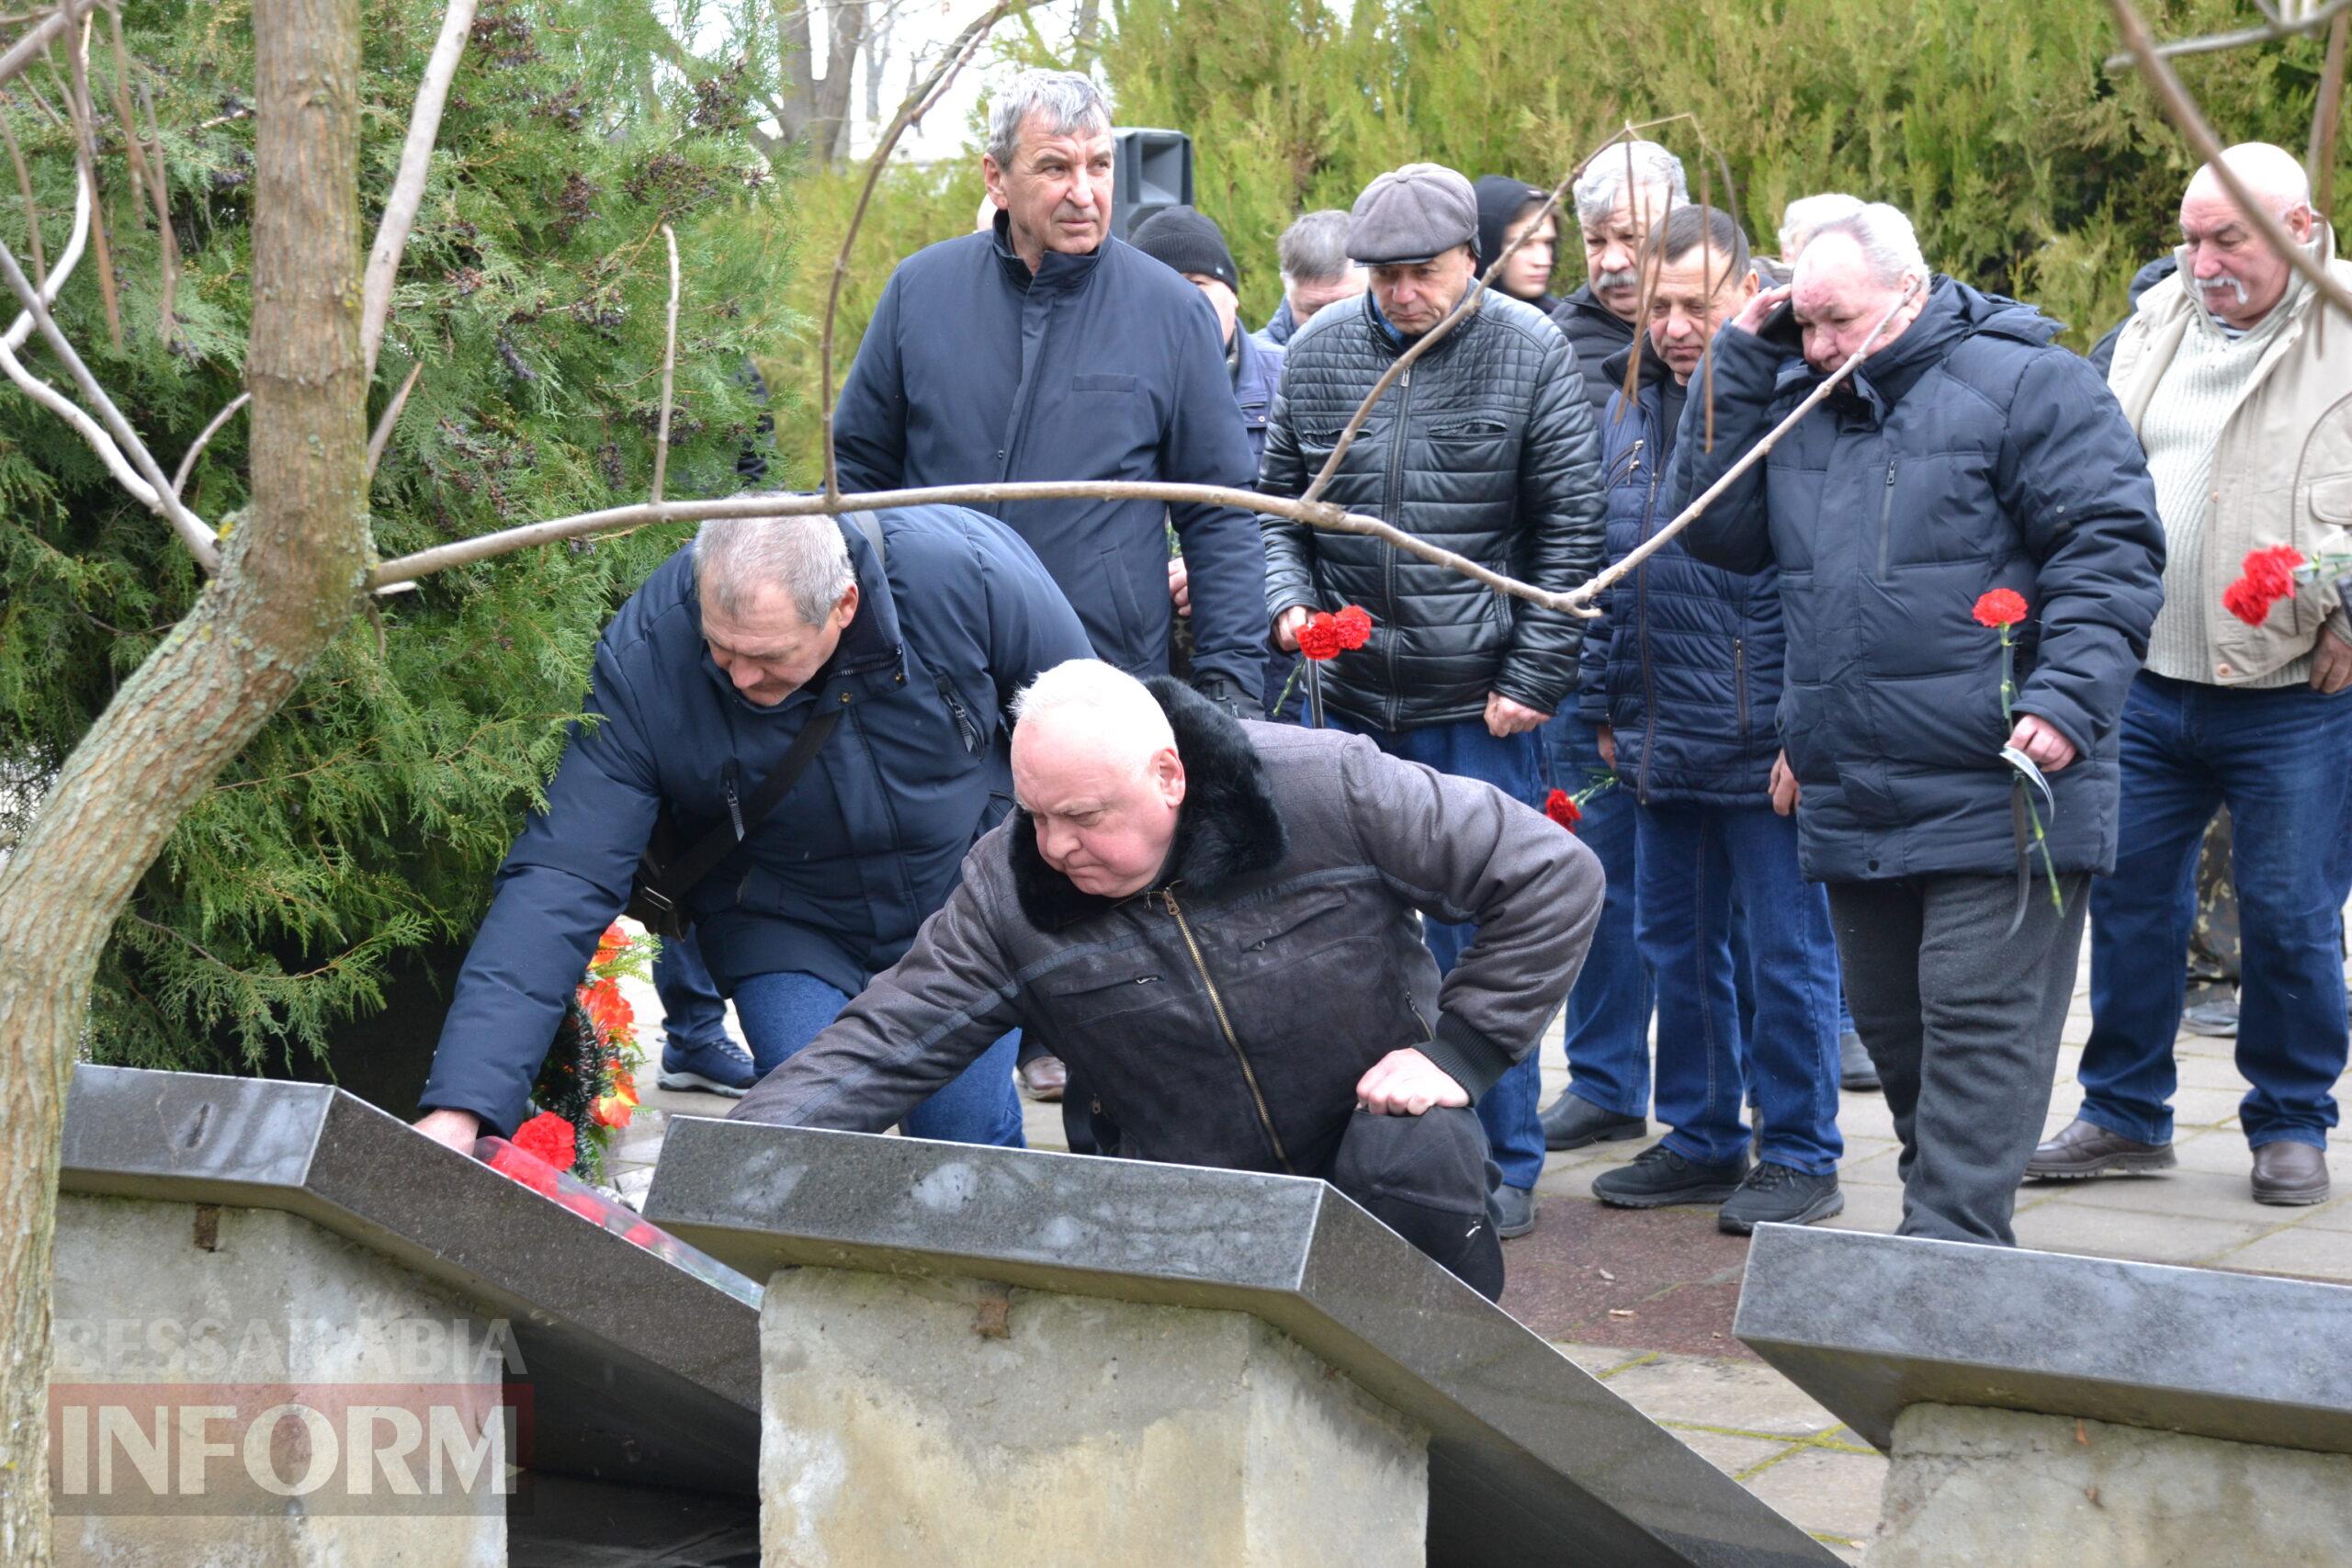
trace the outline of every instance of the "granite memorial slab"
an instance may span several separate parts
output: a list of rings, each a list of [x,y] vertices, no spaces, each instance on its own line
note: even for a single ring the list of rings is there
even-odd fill
[[[1734,1331],[1762,1357],[1891,1458],[1871,1568],[1939,1568],[1950,1562],[1999,1562],[2012,1568],[2185,1568],[2216,1562],[2324,1563],[2344,1561],[2352,1523],[2352,1289],[2285,1279],[1902,1237],[1763,1225],[1753,1239]]]
[[[76,1070],[65,1114],[59,1224],[52,1423],[115,1421],[116,1433],[77,1431],[51,1472],[96,1496],[109,1490],[58,1468],[77,1461],[182,1466],[209,1451],[187,1441],[187,1403],[198,1389],[222,1414],[212,1441],[224,1500],[187,1514],[251,1512],[232,1497],[239,1480],[311,1500],[294,1477],[345,1450],[355,1484],[379,1488],[381,1517],[333,1486],[334,1503],[288,1505],[277,1548],[357,1562],[588,1562],[577,1550],[551,1557],[536,1543],[581,1531],[580,1511],[628,1515],[678,1554],[639,1561],[740,1562],[757,1470],[759,1365],[756,1286],[702,1259],[697,1273],[652,1247],[694,1261],[667,1236],[634,1243],[330,1086],[83,1066]],[[464,1534],[468,1505],[417,1500],[416,1476],[447,1457],[487,1462],[460,1429],[489,1410],[504,1425],[497,1456],[526,1467],[499,1490],[504,1530]],[[90,1561],[144,1529],[190,1530],[233,1554],[255,1520],[178,1519],[79,1496],[60,1503],[61,1555],[85,1535]],[[361,1439],[396,1449],[405,1432],[414,1472],[393,1458],[363,1478]],[[537,1481],[558,1482],[562,1506],[540,1517]],[[183,1423],[169,1453],[144,1416]],[[695,1556],[694,1544],[731,1539],[734,1554]],[[333,1512],[346,1516],[344,1537],[322,1536]],[[284,1392],[277,1416],[250,1410]],[[256,1544],[241,1561],[278,1562]],[[152,1453],[119,1439],[147,1435]]]
[[[1272,1377],[1275,1363],[1302,1353],[1380,1406],[1391,1427],[1369,1437],[1363,1409],[1331,1409],[1315,1416],[1391,1479],[1415,1472],[1389,1437],[1408,1433],[1425,1456],[1426,1502],[1413,1559],[1450,1568],[1522,1568],[1526,1562],[1769,1567],[1834,1562],[1827,1550],[1329,1187],[1317,1180],[727,1122],[673,1119],[645,1210],[655,1224],[770,1286],[766,1308],[773,1384],[812,1378],[811,1389],[770,1388],[768,1443],[799,1442],[811,1467],[840,1463],[842,1448],[825,1444],[857,1426],[835,1359],[867,1370],[905,1416],[1014,1448],[1030,1439],[1023,1413],[988,1414],[992,1359],[1023,1354],[1027,1323],[1041,1325],[1038,1396],[1096,1408],[1158,1406],[1106,1383],[1155,1375],[1136,1359],[1155,1336],[1199,1369],[1184,1405]],[[928,1382],[865,1354],[885,1313],[896,1325],[947,1323],[961,1338],[969,1381]],[[1254,1429],[1238,1413],[1225,1432],[1246,1449]],[[823,1561],[784,1551],[769,1529],[769,1562]]]

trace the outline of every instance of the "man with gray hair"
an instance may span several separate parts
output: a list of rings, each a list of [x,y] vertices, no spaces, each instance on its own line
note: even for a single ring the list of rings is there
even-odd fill
[[[2165,536],[2165,602],[2122,715],[2121,857],[2092,892],[2092,1030],[2078,1070],[2084,1092],[2077,1119],[2036,1150],[2027,1174],[2053,1179],[2170,1168],[2182,960],[2193,919],[2199,843],[2218,806],[2229,808],[2242,947],[2236,1066],[2251,1084],[2238,1118],[2251,1150],[2251,1196],[2260,1203],[2309,1205],[2330,1196],[2324,1150],[2348,1050],[2340,919],[2352,885],[2352,635],[2342,574],[2351,561],[2352,348],[2311,285],[2268,243],[2211,164],[2192,177],[2181,200],[2178,272],[2144,290],[2117,344],[2109,378],[2144,448]],[[2339,285],[2352,283],[2297,158],[2278,146],[2249,142],[2222,155],[2242,186]],[[2326,566],[2294,583],[2291,597],[2224,598],[2255,551],[2283,552]]]
[[[1601,367],[1604,361],[1634,344],[1640,292],[1639,253],[1650,229],[1672,207],[1690,201],[1682,161],[1656,141],[1634,141],[1610,146],[1588,166],[1571,189],[1586,261],[1588,279],[1553,311],[1553,318],[1573,347],[1596,420],[1605,412],[1613,388]]]
[[[1486,1140],[1469,1107],[1518,1061],[1528,1059],[1581,961],[1600,897],[1599,869],[1573,835],[1491,786],[1389,756],[1368,741],[1334,731],[1237,721],[1164,676],[1143,683],[1095,660],[1049,669],[1019,701],[1012,752],[1016,813],[973,848],[955,892],[909,951],[801,1055],[759,1084],[731,1113],[738,1119],[867,1132],[888,1128],[1012,1028],[1046,1032],[1120,1128],[1119,1154],[1130,1158],[1325,1178],[1491,1300],[1503,1287]],[[1442,977],[1417,929],[1419,919],[1476,921],[1477,938]]]
[[[1036,672],[1089,651],[1077,617],[1029,548],[997,521],[959,508],[913,507],[872,513],[712,520],[628,599],[595,645],[586,714],[499,874],[494,897],[461,973],[424,1092],[420,1130],[464,1150],[482,1133],[508,1134],[529,1115],[532,1083],[600,935],[628,903],[658,821],[667,818],[676,843],[720,852],[698,881],[662,889],[688,915],[710,971],[735,1003],[759,1073],[803,1047],[874,975],[897,961],[952,888],[966,850],[995,823],[1011,789],[1003,709]],[[1010,1039],[925,1100],[901,1108],[913,1135],[1018,1145],[1021,1127]]]
[[[1778,231],[1779,261],[1792,269],[1808,243],[1826,225],[1853,217],[1865,204],[1858,197],[1842,192],[1828,192],[1796,198],[1786,205]]]
[[[1109,103],[1084,74],[1032,70],[992,99],[983,173],[999,214],[989,230],[929,246],[901,264],[886,285],[843,389],[834,424],[841,481],[845,490],[1040,480],[1170,481],[1250,488],[1257,468],[1232,389],[1216,319],[1196,288],[1110,234],[1114,154]],[[1166,527],[1172,521],[1188,570],[1194,685],[1238,711],[1257,711],[1264,649],[1262,550],[1249,513],[1234,508],[1154,501],[1080,499],[1006,502],[990,509],[1032,547],[1076,609],[1099,656],[1134,673],[1167,671],[1172,618]]]
[[[2043,1124],[2083,929],[2086,885],[2117,856],[2118,722],[2162,594],[2163,536],[2146,467],[2122,413],[2084,359],[2052,343],[2059,325],[2029,307],[1929,274],[1907,218],[1872,203],[1822,226],[1802,251],[1792,288],[1759,293],[1716,339],[1713,446],[1695,434],[1703,400],[1690,399],[1657,511],[1671,516],[1719,479],[1827,375],[1860,352],[1857,374],[1717,499],[1681,536],[1690,557],[1740,574],[1776,569],[1787,643],[1778,734],[1792,778],[1775,777],[1774,795],[1795,804],[1803,875],[1826,884],[1852,1013],[1879,1073],[1902,1149],[1905,1235],[2011,1246],[2015,1188]]]
[[[1284,288],[1283,299],[1265,326],[1255,335],[1270,345],[1281,347],[1320,310],[1360,295],[1366,287],[1366,273],[1347,255],[1345,245],[1349,216],[1343,209],[1322,209],[1303,214],[1278,240],[1279,268]]]

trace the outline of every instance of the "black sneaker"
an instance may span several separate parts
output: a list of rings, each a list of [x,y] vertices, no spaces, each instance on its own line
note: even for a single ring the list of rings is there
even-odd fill
[[[1645,1118],[1610,1111],[1571,1092],[1563,1091],[1554,1103],[1539,1114],[1547,1150],[1558,1153],[1580,1148],[1598,1143],[1627,1141],[1645,1136],[1649,1128]]]
[[[1749,1167],[1744,1156],[1725,1164],[1705,1165],[1690,1162],[1660,1144],[1645,1150],[1630,1164],[1601,1175],[1593,1182],[1593,1196],[1606,1203],[1620,1207],[1649,1208],[1680,1204],[1722,1203],[1738,1190]]]
[[[1719,1229],[1728,1234],[1748,1235],[1758,1224],[1807,1224],[1834,1216],[1846,1206],[1835,1172],[1814,1176],[1771,1161],[1760,1162],[1724,1203],[1718,1217]]]
[[[1849,1031],[1840,1036],[1840,1089],[1850,1091],[1879,1091],[1883,1088],[1880,1077],[1858,1032]]]

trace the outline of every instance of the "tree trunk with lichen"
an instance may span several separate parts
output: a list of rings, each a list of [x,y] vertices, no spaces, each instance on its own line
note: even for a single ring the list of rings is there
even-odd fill
[[[0,872],[0,1309],[8,1314],[0,1362],[0,1563],[49,1562],[46,1391],[51,1355],[51,1261],[63,1100],[83,1033],[92,974],[117,916],[188,807],[289,694],[303,671],[355,615],[368,551],[364,479],[366,378],[359,343],[361,237],[356,191],[359,47],[357,0],[254,0],[256,146],[248,383],[252,391],[251,509],[227,544],[222,570],[172,635],[125,684],[63,765],[30,829]]]

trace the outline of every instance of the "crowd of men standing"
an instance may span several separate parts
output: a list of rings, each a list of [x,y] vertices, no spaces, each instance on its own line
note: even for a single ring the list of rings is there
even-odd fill
[[[1180,207],[1113,238],[1111,109],[1084,76],[1031,72],[992,103],[983,230],[910,256],[884,289],[835,416],[843,490],[1032,480],[1158,480],[1321,497],[1541,589],[1566,592],[1642,549],[1587,618],[1510,596],[1380,539],[1220,504],[1067,499],[706,531],[606,632],[584,729],[511,860],[445,1032],[421,1125],[454,1142],[513,1125],[569,970],[623,901],[655,814],[733,826],[740,851],[689,901],[717,987],[735,997],[752,1050],[682,1039],[664,1069],[775,1119],[1017,1142],[1012,1081],[1068,1095],[1074,1145],[1163,1158],[1202,1084],[1105,1056],[1098,1024],[1146,1034],[1192,980],[1105,960],[1150,936],[1110,932],[1159,898],[1248,1091],[1216,1162],[1353,1172],[1355,1192],[1414,1208],[1431,1161],[1479,1186],[1496,1235],[1528,1231],[1545,1151],[1665,1134],[1594,1189],[1614,1205],[1718,1204],[1726,1230],[1837,1214],[1839,1088],[1883,1088],[1902,1145],[1905,1234],[2007,1245],[2018,1180],[2162,1168],[2199,840],[2227,804],[2244,939],[2240,1055],[2256,1199],[2316,1202],[2347,1039],[2339,917],[2352,881],[2352,630],[2334,566],[2256,626],[2216,612],[2247,550],[2284,544],[2318,561],[2352,545],[2352,338],[2318,332],[2318,293],[2263,242],[2211,169],[2185,194],[2178,270],[2141,293],[2104,378],[2037,310],[1932,271],[1900,210],[1838,194],[1792,203],[1769,258],[1729,214],[1691,203],[1679,160],[1646,141],[1610,150],[1573,186],[1587,281],[1552,295],[1559,223],[1536,186],[1409,164],[1281,236],[1282,305],[1255,333],[1240,320],[1237,261],[1214,221]],[[1330,913],[1356,875],[1381,887],[1380,919],[1419,919],[1434,981],[1407,977],[1387,1013],[1403,1031],[1305,1078],[1278,1062],[1346,943]],[[2254,144],[2226,162],[2321,267],[2352,279],[2291,156]],[[2096,1014],[2079,1122],[2037,1149],[2087,913]],[[1232,722],[1308,717],[1295,671],[1311,615],[1363,609],[1370,637],[1319,667],[1313,744]],[[1396,1150],[1300,1112],[1285,1094],[1482,1131]],[[741,798],[808,750],[831,797],[747,825]],[[1743,475],[1732,468],[1819,383],[1859,352],[1852,378]],[[1535,1039],[1564,999],[1569,1090],[1540,1107]],[[1470,309],[1351,425],[1383,375],[1477,289]],[[858,738],[789,749],[812,715],[837,708]],[[1537,814],[1554,790],[1579,797],[1578,848]],[[1238,897],[1296,842],[1319,869]],[[1414,1236],[1486,1290],[1501,1270]],[[1653,550],[1660,527],[1722,484],[1695,524]]]

